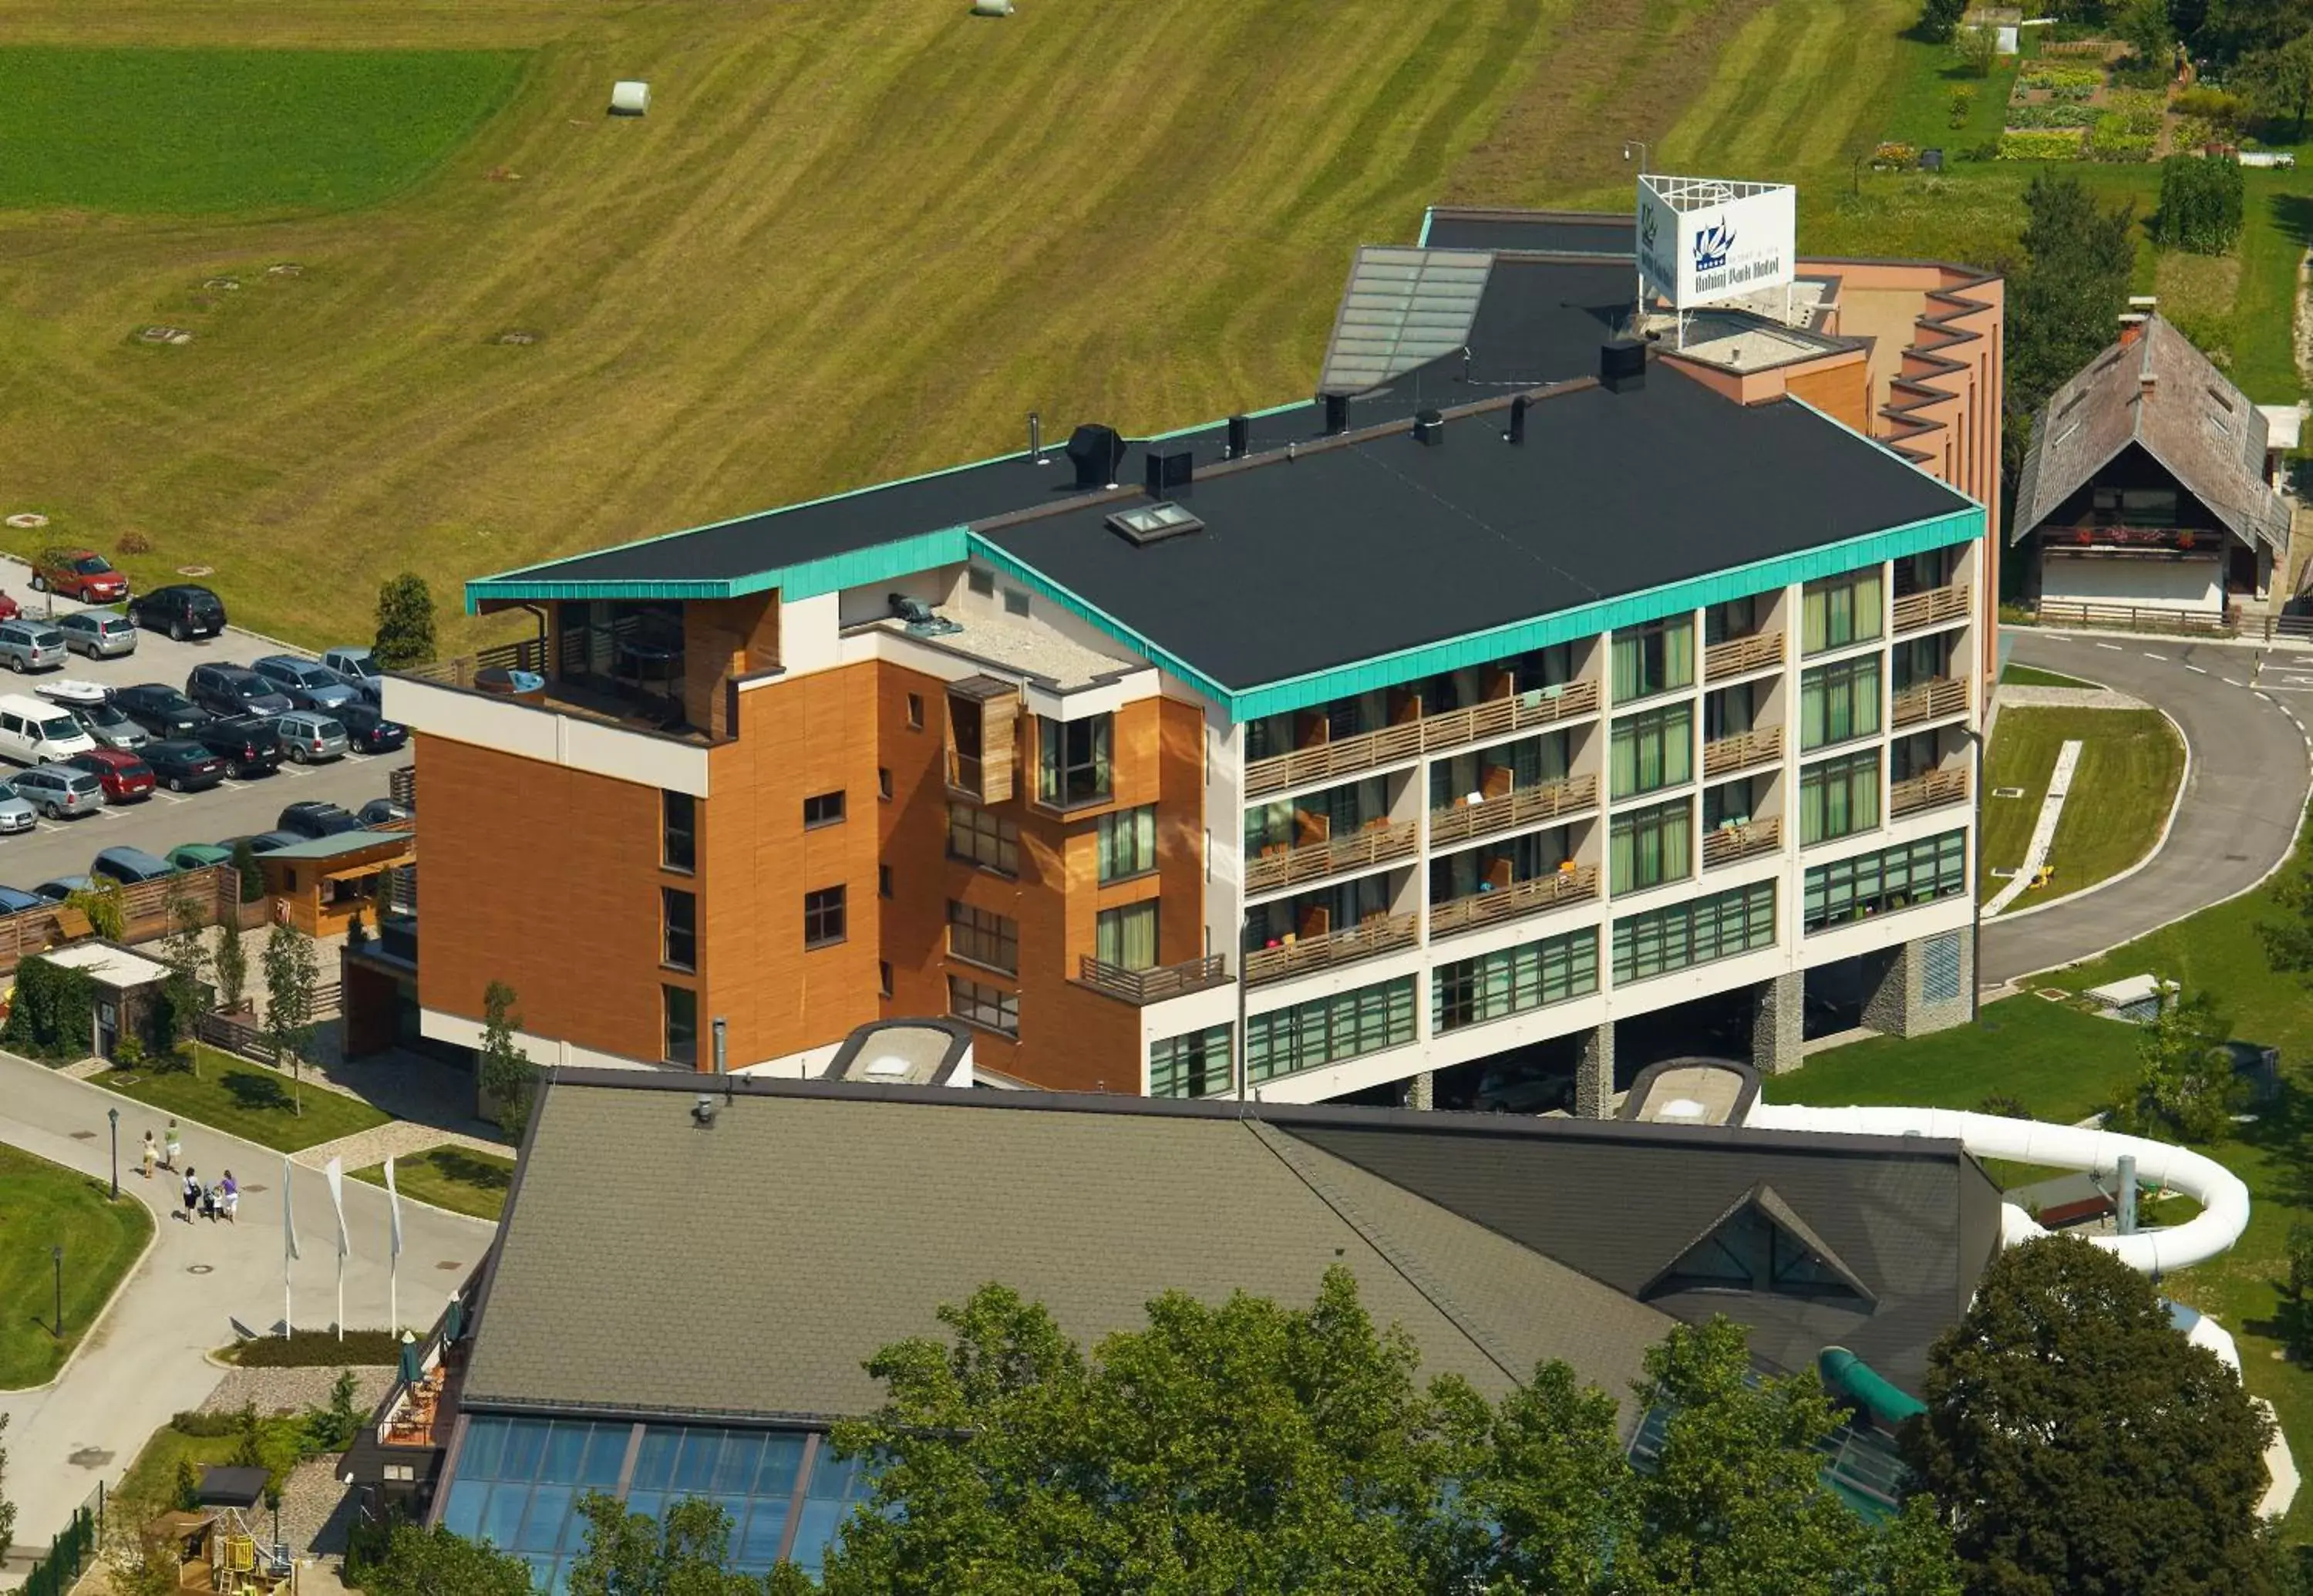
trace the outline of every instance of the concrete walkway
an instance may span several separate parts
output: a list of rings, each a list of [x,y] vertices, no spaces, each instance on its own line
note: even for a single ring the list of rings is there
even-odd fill
[[[2053,843],[2054,837],[2068,797],[2077,765],[2085,745],[2080,740],[2068,740],[2062,745],[2022,862],[1996,895],[1983,905],[1982,913],[1987,917],[1998,914],[2024,892],[2029,889]]]
[[[97,1481],[116,1483],[145,1440],[177,1411],[198,1406],[224,1373],[205,1354],[233,1340],[241,1329],[277,1332],[282,1314],[281,1154],[195,1124],[183,1125],[184,1160],[207,1177],[231,1168],[242,1189],[239,1224],[186,1223],[171,1216],[176,1186],[163,1176],[148,1184],[135,1172],[134,1150],[166,1116],[30,1063],[0,1054],[0,1141],[102,1179],[110,1174],[107,1108],[120,1107],[124,1199],[144,1202],[158,1220],[156,1241],[56,1382],[37,1389],[0,1392],[0,1412],[10,1415],[8,1487],[19,1508],[14,1549],[0,1573],[0,1587],[13,1588]],[[484,1254],[494,1227],[416,1204],[406,1204],[400,1285],[403,1318],[427,1324]],[[334,1223],[323,1177],[301,1166],[294,1178],[303,1259],[295,1267],[295,1319],[302,1327],[326,1327],[336,1316]],[[348,1180],[345,1202],[354,1255],[346,1267],[347,1319],[351,1326],[383,1326],[387,1320],[387,1208],[383,1190]]]
[[[2143,701],[2107,688],[2063,688],[2036,685],[2002,685],[1996,689],[1996,701],[2004,709],[2041,708],[2141,710],[2150,707]]]

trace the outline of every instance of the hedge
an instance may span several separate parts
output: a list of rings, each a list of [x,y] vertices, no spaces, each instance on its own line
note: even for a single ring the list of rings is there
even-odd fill
[[[0,1042],[16,1052],[48,1060],[67,1062],[86,1056],[92,1049],[94,983],[87,972],[60,966],[44,957],[23,958],[16,971],[14,992],[4,1027],[0,1027]]]
[[[400,1340],[391,1330],[347,1330],[341,1340],[329,1330],[294,1331],[288,1338],[274,1336],[244,1339],[225,1351],[227,1360],[247,1368],[289,1368],[392,1365],[399,1362]]]

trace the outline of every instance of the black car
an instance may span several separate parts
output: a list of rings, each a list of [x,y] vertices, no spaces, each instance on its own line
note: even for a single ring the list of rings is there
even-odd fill
[[[295,707],[289,698],[266,677],[247,667],[230,665],[199,665],[189,675],[185,692],[194,702],[221,717],[286,714]]]
[[[147,683],[115,689],[110,700],[128,719],[159,739],[186,736],[215,718],[175,689],[161,683]]]
[[[390,798],[378,798],[365,804],[358,816],[363,826],[369,829],[383,828],[396,822],[410,819],[413,813],[411,809]]]
[[[233,851],[243,843],[248,843],[251,854],[263,855],[305,840],[297,833],[279,831],[271,831],[266,833],[220,839],[215,846]]]
[[[191,738],[223,761],[229,777],[239,778],[272,773],[280,764],[284,754],[270,719],[254,717],[242,717],[213,720],[194,730]]]
[[[136,752],[153,770],[159,783],[172,792],[199,791],[216,786],[224,779],[224,761],[200,743],[189,739],[168,739],[147,744]]]
[[[278,815],[277,829],[295,833],[306,838],[320,838],[361,829],[361,822],[356,816],[337,804],[318,800],[307,800],[290,804]]]
[[[408,739],[407,727],[384,718],[377,707],[364,701],[343,704],[330,713],[344,728],[352,749],[369,754],[392,753],[405,746]]]
[[[221,634],[227,623],[225,607],[215,594],[204,586],[180,584],[165,586],[136,596],[127,604],[127,619],[140,628],[165,631],[177,641]]]

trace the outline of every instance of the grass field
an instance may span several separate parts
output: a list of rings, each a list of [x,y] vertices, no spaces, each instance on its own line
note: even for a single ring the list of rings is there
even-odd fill
[[[1990,869],[2021,866],[2062,745],[2068,739],[2085,743],[2047,857],[2055,872],[2045,886],[2027,893],[2018,904],[2027,906],[2080,890],[2132,866],[2150,851],[2164,826],[2183,771],[2184,749],[2173,728],[2154,710],[2010,708],[2002,710],[1985,762],[1981,888],[1988,895],[1999,889]],[[1990,795],[2001,788],[2021,788],[2023,797],[2005,799]]]
[[[105,1184],[6,1146],[0,1146],[0,1390],[40,1385],[53,1378],[141,1254],[154,1228],[148,1211],[136,1201],[109,1202]],[[50,1249],[64,1249],[62,1336],[56,1327],[57,1265]]]
[[[444,1145],[418,1155],[396,1160],[396,1187],[401,1194],[463,1213],[495,1221],[500,1219],[515,1168],[514,1160],[453,1145]],[[351,1171],[353,1177],[383,1186],[383,1164]]]
[[[2032,686],[2094,690],[2095,684],[2076,678],[2017,663],[2011,663],[2002,671],[2000,680],[2002,685]]]
[[[138,1072],[129,1080],[118,1070],[97,1077],[99,1084],[150,1106],[162,1115],[172,1115],[285,1151],[294,1151],[389,1123],[390,1116],[360,1100],[307,1083],[302,1090],[303,1114],[295,1113],[292,1082],[286,1074],[202,1048],[199,1079],[186,1071]]]

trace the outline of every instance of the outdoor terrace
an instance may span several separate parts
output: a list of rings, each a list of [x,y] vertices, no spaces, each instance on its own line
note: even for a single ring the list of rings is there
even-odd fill
[[[1269,851],[1247,861],[1245,886],[1247,892],[1261,893],[1321,879],[1332,875],[1410,857],[1420,849],[1420,827],[1415,821],[1391,824],[1385,816],[1347,836]]]
[[[1892,816],[1898,817],[1933,807],[1967,801],[1970,790],[1969,770],[1964,765],[1923,773],[1893,784],[1889,792],[1889,810]]]
[[[1249,951],[1244,957],[1245,977],[1250,984],[1260,984],[1412,946],[1420,936],[1416,915],[1376,915],[1358,926],[1312,938],[1282,938],[1276,945]]]
[[[1597,781],[1596,776],[1583,775],[1519,789],[1475,804],[1460,804],[1431,810],[1429,816],[1429,838],[1432,847],[1482,837],[1595,807],[1597,801]]]
[[[1966,585],[1957,583],[1898,595],[1893,605],[1894,630],[1898,636],[1938,626],[1966,622],[1971,615],[1971,591]]]
[[[1967,687],[1966,682],[1944,677],[1934,677],[1899,690],[1894,695],[1890,718],[1893,727],[1902,727],[1963,713],[1967,706]]]
[[[1597,711],[1600,695],[1596,681],[1581,681],[1536,688],[1248,763],[1245,772],[1245,796],[1259,797],[1309,783],[1357,773],[1493,736],[1555,723]]]
[[[1483,927],[1567,904],[1595,900],[1598,890],[1598,872],[1595,868],[1578,866],[1433,904],[1428,920],[1431,937]]]

